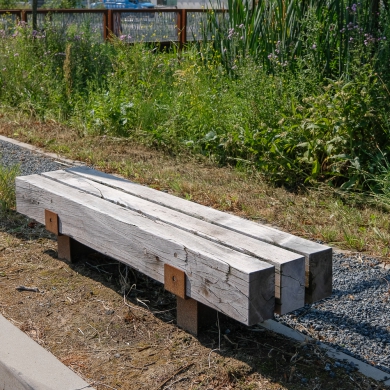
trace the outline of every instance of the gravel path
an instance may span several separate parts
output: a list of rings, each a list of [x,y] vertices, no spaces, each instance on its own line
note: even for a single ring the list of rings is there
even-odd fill
[[[390,374],[390,269],[385,269],[377,259],[361,256],[356,256],[336,254],[333,257],[333,292],[331,297],[286,315],[277,318],[278,321],[314,338],[332,346],[341,351],[367,363],[375,363],[376,367]]]
[[[10,167],[16,164],[20,164],[20,175],[28,175],[36,173],[51,171],[61,169],[65,167],[62,164],[56,163],[53,159],[45,158],[41,155],[20,147],[11,143],[7,142],[0,141],[0,162],[3,166]]]
[[[378,260],[362,256],[335,254],[333,258],[333,293],[331,297],[284,316],[277,316],[276,320],[352,356],[368,363],[374,363],[377,367],[390,374],[390,269],[383,268]],[[6,142],[0,141],[0,164],[8,166],[20,163],[21,175],[25,175],[60,169],[65,167],[51,159]]]

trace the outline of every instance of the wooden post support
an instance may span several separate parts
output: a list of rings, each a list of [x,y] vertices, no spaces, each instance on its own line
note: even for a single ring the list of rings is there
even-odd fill
[[[108,9],[107,16],[107,38],[109,41],[112,37],[113,31],[114,31],[113,22],[113,11],[112,9]]]
[[[103,37],[104,41],[107,41],[109,37],[109,25],[108,27],[109,21],[108,15],[108,11],[106,8],[103,13]]]
[[[72,261],[72,249],[71,251],[72,243],[71,244],[72,239],[68,236],[62,235],[57,237],[58,251],[57,249],[58,254],[58,258],[61,259],[68,261],[70,264]]]
[[[177,15],[177,20],[178,20],[177,24],[178,32],[179,46],[179,48],[181,51],[186,43],[187,38],[186,37],[186,23],[187,25],[186,18],[187,16],[186,9],[180,9]]]
[[[70,237],[59,233],[59,218],[57,214],[49,210],[45,209],[45,225],[46,229],[52,233],[57,235],[58,251],[58,258],[65,260],[71,263],[75,260],[76,257],[85,255],[94,251],[90,248],[82,244]]]
[[[75,262],[77,258],[87,255],[90,253],[96,252],[93,249],[85,245],[84,245],[70,237],[65,235],[60,235],[57,237],[58,249],[58,258],[66,261],[70,263]]]
[[[213,325],[217,320],[217,311],[193,299],[183,299],[177,296],[177,325],[186,331],[196,336],[198,335],[199,331],[202,327],[209,326]]]
[[[203,326],[210,325],[217,320],[217,316],[216,311],[201,303],[193,299],[188,298],[186,295],[186,277],[185,272],[168,264],[164,264],[164,288],[177,296],[177,325],[183,329],[196,336],[198,335],[199,329]]]
[[[21,15],[21,21],[25,23],[27,23],[27,12],[24,10],[22,10]]]

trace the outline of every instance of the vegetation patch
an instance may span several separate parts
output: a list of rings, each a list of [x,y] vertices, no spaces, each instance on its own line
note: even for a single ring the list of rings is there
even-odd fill
[[[61,28],[47,21],[43,31],[34,31],[23,23],[17,26],[5,22],[0,41],[0,97],[3,110],[17,108],[42,120],[55,120],[75,126],[81,134],[132,138],[174,154],[180,150],[204,155],[218,162],[261,172],[268,181],[295,189],[302,185],[324,182],[333,187],[382,195],[386,193],[385,178],[388,172],[389,130],[389,70],[390,50],[388,40],[389,12],[386,2],[369,1],[353,4],[340,0],[305,1],[279,0],[260,2],[252,9],[252,2],[230,0],[228,14],[211,12],[204,27],[204,40],[189,45],[182,50],[160,51],[158,47],[142,43],[129,45],[117,38],[108,44],[100,42],[101,34],[89,23]],[[376,196],[379,203],[386,198]]]

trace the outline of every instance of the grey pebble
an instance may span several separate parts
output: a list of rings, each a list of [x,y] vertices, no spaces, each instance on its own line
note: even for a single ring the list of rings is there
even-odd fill
[[[19,175],[21,176],[56,170],[65,168],[62,164],[56,163],[53,159],[44,157],[43,156],[11,143],[0,141],[0,164],[6,167],[11,167],[15,165],[19,165]]]
[[[304,308],[282,316],[276,316],[276,320],[293,328],[301,329],[300,324],[306,327],[309,332],[302,332],[317,340],[321,337],[321,342],[329,345],[360,360],[370,364],[374,362],[377,368],[390,373],[390,298],[389,293],[390,269],[382,267],[378,259],[358,255],[333,254],[333,293],[331,297],[317,302],[313,305],[306,305]],[[335,367],[343,367],[349,372],[357,369],[354,364],[342,365],[336,361]],[[332,372],[329,367],[328,372]]]

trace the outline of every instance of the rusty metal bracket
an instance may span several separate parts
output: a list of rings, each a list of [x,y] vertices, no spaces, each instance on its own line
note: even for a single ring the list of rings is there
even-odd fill
[[[168,264],[164,264],[164,288],[168,291],[183,299],[186,299],[186,277],[185,272],[172,266]]]
[[[58,214],[55,213],[49,210],[45,209],[45,226],[48,231],[57,235],[58,237],[59,233],[59,227]]]

